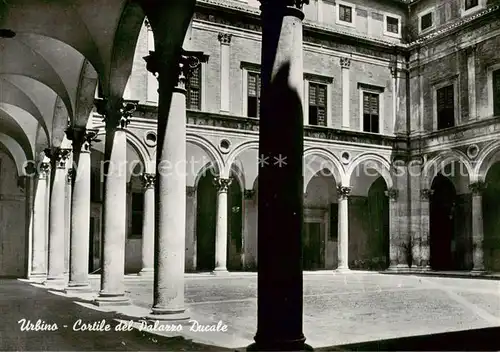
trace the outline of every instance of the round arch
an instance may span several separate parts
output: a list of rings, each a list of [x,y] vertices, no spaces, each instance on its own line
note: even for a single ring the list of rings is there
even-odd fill
[[[496,141],[491,143],[485,148],[481,151],[477,158],[477,159],[473,174],[474,174],[474,179],[471,179],[471,183],[478,181],[485,181],[487,173],[495,162],[500,160],[495,160],[496,155],[500,156],[499,151],[500,153],[500,141]]]
[[[304,191],[305,193],[308,184],[312,177],[324,169],[328,169],[332,174],[336,182],[341,184],[345,184],[346,178],[345,171],[342,165],[335,155],[328,150],[316,147],[310,147],[305,150],[304,155],[304,163],[306,163],[308,157],[318,156],[323,160],[318,168],[311,167],[307,167],[308,164],[305,165],[304,170]]]
[[[8,150],[14,161],[16,165],[18,176],[22,176],[25,172],[24,167],[27,166],[28,159],[32,160],[33,159],[32,155],[27,157],[23,149],[16,140],[9,136],[3,133],[0,133],[0,143]]]
[[[461,152],[456,150],[452,150],[439,154],[425,164],[423,168],[422,179],[422,188],[426,189],[430,189],[435,176],[439,173],[449,164],[455,161],[459,161],[463,165],[465,166],[467,171],[470,182],[474,177],[474,172],[470,163],[466,155]]]
[[[390,165],[389,161],[379,155],[371,153],[364,153],[355,157],[352,161],[347,170],[346,175],[346,186],[350,185],[350,181],[355,168],[366,162],[370,162],[370,166],[377,171],[379,175],[383,177],[386,183],[388,189],[393,187],[393,182],[392,177],[390,171]]]
[[[225,164],[222,156],[212,143],[205,138],[201,136],[190,133],[186,133],[186,141],[198,146],[208,153],[212,160],[211,167],[215,167],[214,171],[222,174],[222,170],[224,170],[224,166]]]
[[[257,141],[248,141],[240,144],[232,150],[229,154],[227,158],[227,162],[224,168],[222,173],[222,177],[229,177],[232,166],[237,157],[242,153],[247,150],[256,149],[258,150],[259,142]]]

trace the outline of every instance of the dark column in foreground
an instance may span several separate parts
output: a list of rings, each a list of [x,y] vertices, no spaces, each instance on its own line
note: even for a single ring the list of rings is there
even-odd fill
[[[262,351],[275,350],[299,351],[305,349],[305,338],[302,331],[303,316],[302,245],[301,241],[303,222],[303,123],[302,97],[303,77],[302,46],[303,41],[302,22],[304,15],[300,8],[308,1],[261,0],[262,20],[262,101],[259,138],[258,254],[258,318],[255,342],[249,349]]]

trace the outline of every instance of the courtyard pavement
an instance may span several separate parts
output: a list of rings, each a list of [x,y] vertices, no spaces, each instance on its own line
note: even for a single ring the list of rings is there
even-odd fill
[[[329,271],[304,274],[304,332],[308,344],[315,348],[376,340],[500,326],[500,282],[495,280],[431,277],[408,275],[390,275],[365,272],[337,273]],[[228,327],[227,332],[207,333],[191,332],[188,324],[183,330],[183,335],[196,341],[231,348],[246,346],[252,342],[256,331],[257,293],[257,278],[255,274],[241,273],[232,273],[227,276],[197,275],[186,275],[186,302],[191,318],[203,324],[215,324],[220,321]],[[126,280],[127,293],[136,308],[130,307],[119,310],[124,314],[139,317],[148,313],[152,303],[152,279],[128,276]],[[93,279],[92,284],[97,292],[99,286],[99,280]],[[171,333],[163,333],[167,336],[176,336]]]

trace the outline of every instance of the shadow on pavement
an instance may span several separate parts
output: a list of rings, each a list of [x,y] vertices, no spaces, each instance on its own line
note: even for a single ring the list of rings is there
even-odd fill
[[[315,349],[315,351],[336,351],[340,350],[347,351],[500,351],[500,327],[488,328],[426,335],[375,341],[321,348]]]

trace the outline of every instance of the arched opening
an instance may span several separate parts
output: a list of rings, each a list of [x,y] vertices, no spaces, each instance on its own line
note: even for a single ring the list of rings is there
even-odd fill
[[[338,226],[338,207],[336,187],[336,181],[331,172],[327,169],[323,169],[315,174],[311,179],[307,185],[304,197],[304,216],[303,233],[302,237],[303,245],[302,251],[303,255],[303,270],[331,269],[335,268],[337,264]]]
[[[389,225],[389,201],[386,195],[387,187],[386,183],[383,177],[379,177],[371,186],[368,192],[367,211],[368,234],[367,238],[368,250],[368,255],[370,259],[370,269],[379,270],[386,270],[389,264],[389,238],[390,234]]]
[[[456,237],[455,225],[454,221],[456,208],[456,190],[451,180],[439,173],[434,179],[432,185],[433,194],[430,199],[430,265],[433,270],[452,270],[457,268],[457,264],[453,255],[455,251]]]
[[[214,184],[215,172],[211,167],[202,172],[204,173],[199,179],[197,187],[197,208],[196,231],[196,271],[212,271],[215,267],[215,255],[217,207],[217,190]],[[235,173],[231,173],[232,182],[228,190],[227,203],[227,270],[242,270],[242,265],[243,242],[242,239],[242,195],[241,186]]]
[[[500,208],[500,162],[495,162],[488,171],[486,178],[487,187],[483,194],[482,200],[483,222],[484,239],[483,244],[485,269],[489,271],[500,271],[500,217],[498,216]]]

